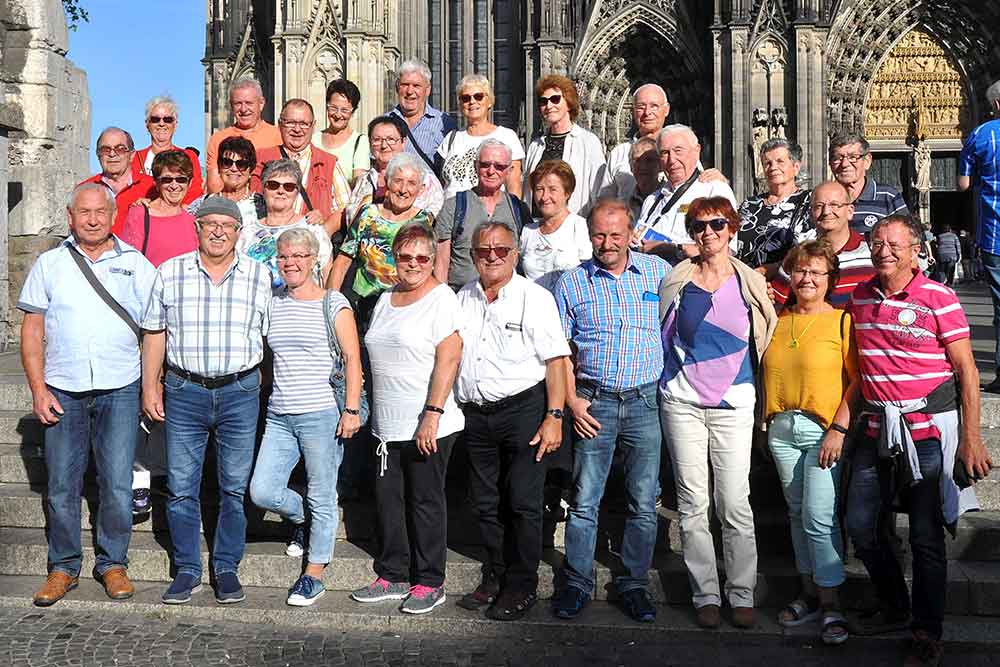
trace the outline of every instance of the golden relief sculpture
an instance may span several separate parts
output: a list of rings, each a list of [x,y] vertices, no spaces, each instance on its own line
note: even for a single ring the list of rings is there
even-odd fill
[[[931,36],[915,28],[907,33],[881,64],[870,85],[864,113],[865,134],[868,139],[919,141],[925,139],[961,139],[968,120],[968,101],[962,85],[961,76],[950,57]]]

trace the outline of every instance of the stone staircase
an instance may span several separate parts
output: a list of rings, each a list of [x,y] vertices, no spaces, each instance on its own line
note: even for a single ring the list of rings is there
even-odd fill
[[[45,515],[42,503],[46,478],[40,425],[31,415],[31,397],[15,357],[0,354],[0,604],[30,604],[30,593],[46,573]],[[962,518],[956,540],[948,539],[949,569],[948,614],[967,616],[1000,617],[1000,469],[977,486],[983,511]],[[798,591],[784,504],[773,465],[756,465],[751,480],[760,558],[757,593],[758,607],[779,608]],[[240,569],[242,583],[280,605],[285,591],[300,573],[301,560],[284,555],[286,531],[275,514],[250,511],[247,552]],[[374,576],[372,569],[374,510],[369,503],[343,503],[333,559],[323,580],[341,608],[345,592],[369,583]],[[129,572],[151,605],[170,579],[169,536],[166,526],[163,489],[154,489],[152,514],[135,524],[131,545]],[[446,585],[452,599],[475,588],[480,578],[479,539],[474,513],[463,497],[453,497],[449,504],[449,548]],[[674,512],[664,508],[658,512],[660,529],[650,589],[659,602],[689,607],[690,595]],[[610,501],[602,512],[597,562],[597,606],[614,602],[613,575],[621,567],[615,553],[620,540],[623,516]],[[545,599],[552,594],[554,576],[562,560],[564,522],[545,526],[550,546],[540,567],[540,595]],[[845,608],[858,608],[872,603],[872,591],[862,565],[854,557],[848,559],[848,579],[841,591]],[[94,556],[90,518],[97,506],[93,471],[86,478],[82,517],[84,560],[81,582],[90,576]],[[986,439],[994,461],[1000,462],[1000,398],[984,395],[983,418]],[[214,470],[205,475],[205,524],[214,526]],[[120,608],[123,603],[113,603],[97,595],[89,603]],[[898,531],[905,544],[907,517],[900,516]],[[203,538],[202,553],[207,580],[208,547]],[[329,596],[313,608],[332,603]],[[357,618],[363,609],[347,614]]]

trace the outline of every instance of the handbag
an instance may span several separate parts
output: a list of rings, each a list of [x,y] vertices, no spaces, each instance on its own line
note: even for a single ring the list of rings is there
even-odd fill
[[[342,353],[336,334],[334,326],[334,314],[332,310],[333,303],[332,296],[332,290],[327,290],[324,295],[323,302],[324,317],[331,355],[333,362],[333,367],[330,377],[330,381],[339,410],[343,415],[346,405],[346,376]],[[360,417],[360,425],[364,426],[367,422],[369,417],[369,403],[366,391],[362,383],[359,407]]]

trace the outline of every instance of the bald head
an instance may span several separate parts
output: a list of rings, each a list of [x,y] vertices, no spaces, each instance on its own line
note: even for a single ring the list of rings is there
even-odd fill
[[[665,90],[656,83],[648,83],[638,87],[633,96],[633,119],[638,129],[639,136],[653,136],[663,127],[670,108]]]
[[[851,197],[847,189],[837,181],[825,181],[817,186],[813,191],[811,201],[811,213],[813,222],[820,236],[832,233],[841,234],[847,229],[854,213],[854,208]]]

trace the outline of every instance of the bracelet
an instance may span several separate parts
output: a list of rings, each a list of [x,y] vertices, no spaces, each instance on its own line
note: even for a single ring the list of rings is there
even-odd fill
[[[424,411],[442,414],[445,412],[443,408],[435,406],[428,404],[424,405]]]
[[[831,423],[828,429],[829,430],[835,431],[844,435],[848,435],[849,431],[848,429],[840,425],[835,423]]]
[[[346,407],[343,410],[344,413],[356,416],[360,416],[360,410]]]

